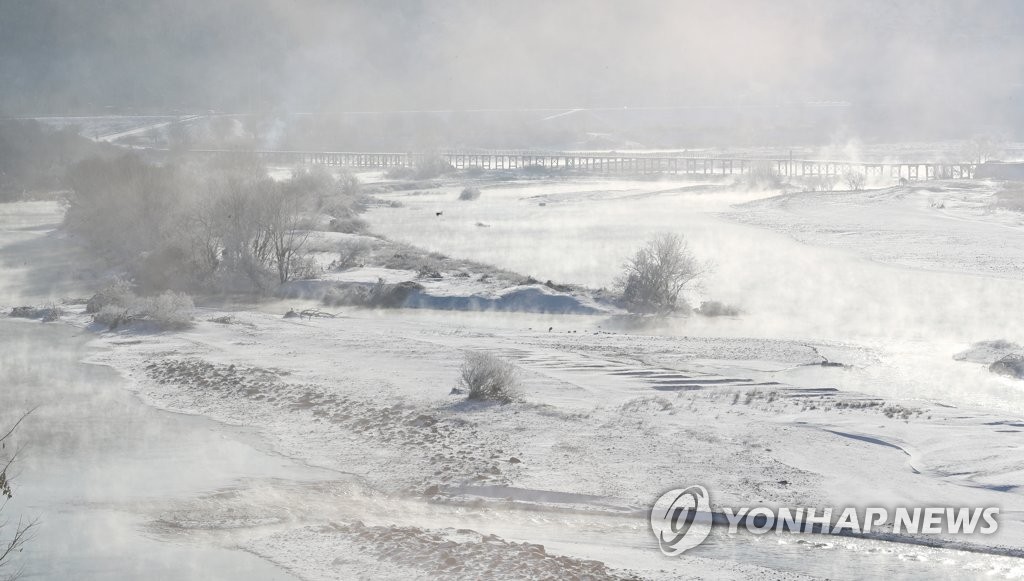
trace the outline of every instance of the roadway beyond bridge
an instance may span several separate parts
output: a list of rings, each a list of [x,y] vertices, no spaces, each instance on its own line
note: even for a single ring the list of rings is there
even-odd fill
[[[969,179],[974,177],[977,164],[972,162],[868,162],[709,156],[695,157],[684,154],[614,152],[457,152],[419,153],[279,151],[210,150],[190,150],[193,155],[256,155],[271,163],[334,166],[362,169],[414,168],[429,158],[441,159],[455,169],[510,170],[534,169],[563,170],[584,173],[630,175],[645,174],[718,175],[770,174],[789,177],[842,176],[852,173],[859,173],[869,177],[903,178],[909,180],[940,179]]]

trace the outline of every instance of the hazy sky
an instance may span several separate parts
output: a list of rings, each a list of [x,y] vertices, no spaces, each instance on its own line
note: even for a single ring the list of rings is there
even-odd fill
[[[60,113],[61,109],[117,107],[243,110],[283,107],[295,111],[323,111],[604,106],[624,107],[838,101],[908,104],[944,115],[955,110],[1017,108],[1024,68],[1024,1],[887,1],[871,0],[693,1],[521,0],[499,2],[462,0],[414,1],[237,0],[0,0],[0,104],[7,112]]]

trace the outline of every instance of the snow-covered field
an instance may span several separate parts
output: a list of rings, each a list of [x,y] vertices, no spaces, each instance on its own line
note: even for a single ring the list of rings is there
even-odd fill
[[[305,579],[370,578],[520,579],[833,578],[1021,578],[1024,531],[1024,381],[989,373],[984,355],[953,358],[980,341],[1024,342],[1024,228],[1019,214],[995,207],[1000,185],[982,182],[937,182],[859,192],[787,194],[744,191],[720,182],[579,179],[483,183],[479,201],[457,202],[460,186],[379,195],[402,204],[375,208],[366,215],[372,229],[390,238],[558,283],[610,286],[628,254],[651,235],[665,230],[685,234],[695,255],[715,266],[691,301],[720,300],[742,308],[740,317],[688,317],[640,327],[612,312],[587,315],[339,308],[335,318],[282,319],[284,311],[309,305],[298,299],[260,304],[257,308],[201,308],[194,329],[177,333],[97,332],[91,362],[113,366],[148,405],[254,429],[277,454],[342,474],[336,479],[308,481],[261,475],[214,490],[127,506],[157,539],[243,548]],[[999,506],[1001,530],[995,535],[947,535],[948,549],[849,537],[728,535],[716,528],[708,542],[678,558],[663,557],[647,523],[647,510],[661,492],[693,484],[707,486],[715,506]],[[0,253],[4,270],[0,301],[6,307],[84,293],[52,204],[14,204],[0,209]],[[522,373],[523,401],[505,405],[472,404],[453,390],[463,354],[473,349],[514,360]],[[433,296],[491,292],[465,280],[443,277],[426,285]],[[335,277],[348,282],[410,279],[413,272],[356,269]],[[89,317],[71,305],[65,321],[85,329]],[[962,542],[982,552],[954,550]]]

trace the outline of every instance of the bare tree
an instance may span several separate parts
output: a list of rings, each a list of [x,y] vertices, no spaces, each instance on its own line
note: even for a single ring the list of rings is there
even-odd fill
[[[310,235],[310,230],[304,222],[303,211],[315,194],[314,190],[309,189],[305,183],[297,180],[295,183],[277,184],[267,190],[264,200],[264,226],[272,251],[273,261],[276,266],[280,283],[287,283],[294,274],[294,268]]]
[[[37,521],[19,518],[9,537],[4,535],[4,529],[7,529],[10,522],[4,518],[0,522],[0,573],[11,564],[12,558],[21,551],[24,545],[31,540]],[[8,447],[12,436],[19,425],[31,412],[31,410],[20,417],[9,430],[0,437],[0,514],[4,511],[8,502],[13,496],[13,491],[11,478],[9,471],[21,451],[20,447]],[[20,570],[7,574],[5,579],[12,580],[20,577]]]
[[[834,190],[840,176],[826,174],[822,174],[813,179],[812,184],[812,190],[815,191],[829,192]]]
[[[844,174],[844,179],[851,190],[858,191],[864,188],[866,181],[866,175],[862,173],[850,170]]]
[[[274,198],[277,185],[268,178],[259,178],[230,176],[226,179],[215,181],[211,184],[211,195],[216,201],[212,207],[213,216],[208,234],[200,236],[200,246],[216,250],[219,238],[220,260],[229,271],[243,274],[257,291],[263,291],[266,285],[266,269],[273,260],[274,248],[268,225],[272,219],[269,215],[272,205],[267,201]]]
[[[304,221],[305,212],[319,193],[314,181],[304,177],[281,184],[260,173],[248,175],[236,172],[219,179],[211,179],[208,183],[208,200],[193,204],[191,219],[185,225],[184,246],[188,249],[192,263],[200,277],[208,277],[219,271],[223,274],[237,273],[245,277],[256,291],[264,291],[270,283],[271,271],[276,270],[278,283],[288,282],[294,275],[310,232]]]
[[[970,157],[971,161],[978,163],[984,163],[997,157],[1005,151],[1005,145],[1002,140],[997,137],[990,135],[977,135],[966,146],[966,154]]]
[[[291,279],[296,261],[300,256],[301,251],[310,234],[308,228],[301,228],[299,210],[291,196],[284,195],[273,201],[269,212],[268,233],[273,249],[274,261],[277,268],[280,283],[286,283]]]
[[[71,231],[83,238],[97,254],[119,263],[136,261],[140,255],[157,250],[171,237],[175,217],[182,207],[181,192],[187,189],[183,178],[175,167],[152,165],[135,155],[127,155],[114,159],[90,158],[72,167],[65,178],[71,190],[65,221]]]
[[[659,235],[638,250],[624,265],[624,272],[617,283],[622,292],[622,301],[631,312],[665,314],[678,310],[680,306],[680,293],[706,271],[706,266],[701,264],[689,250],[686,241],[680,236],[668,233]]]

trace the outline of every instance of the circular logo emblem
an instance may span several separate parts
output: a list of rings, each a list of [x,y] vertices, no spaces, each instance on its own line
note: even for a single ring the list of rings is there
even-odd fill
[[[702,543],[710,535],[712,520],[710,510],[710,499],[707,491],[703,486],[696,485],[685,488],[668,491],[655,502],[650,515],[651,528],[658,539],[660,549],[665,555],[676,556]]]

